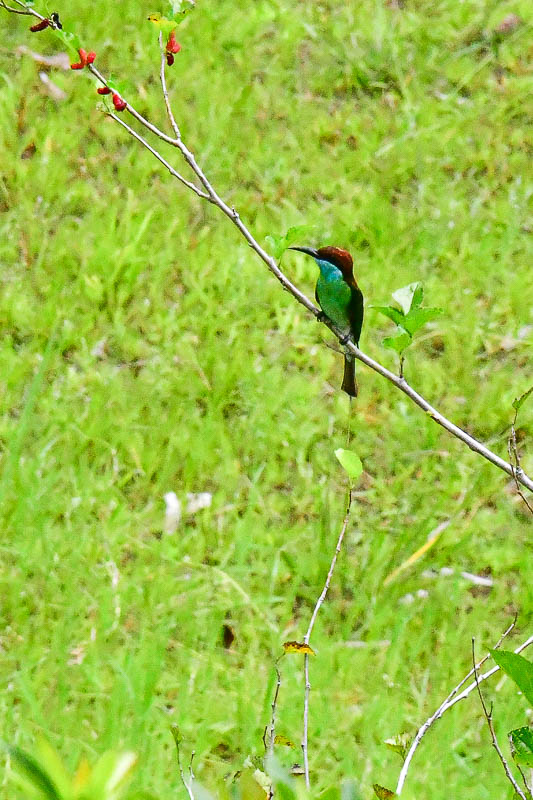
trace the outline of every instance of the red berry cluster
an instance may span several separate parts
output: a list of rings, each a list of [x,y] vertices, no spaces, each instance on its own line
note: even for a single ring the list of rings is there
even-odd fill
[[[127,105],[126,101],[123,100],[118,93],[114,92],[108,87],[104,86],[97,89],[97,93],[100,95],[108,95],[112,93],[112,99],[114,106],[117,111],[122,111],[126,109]]]
[[[78,51],[80,59],[81,60],[70,65],[71,69],[76,70],[80,70],[93,63],[96,57],[96,54],[93,50],[88,53],[83,49],[81,47]]]
[[[171,31],[166,44],[165,52],[168,66],[172,66],[174,62],[174,55],[178,53],[181,49],[180,43],[176,40],[174,31]]]
[[[80,70],[94,63],[97,54],[93,51],[87,52],[81,48],[78,51],[80,61],[70,64],[71,70]],[[117,92],[113,92],[109,87],[105,86],[97,88],[98,95],[107,95],[112,94],[112,99],[115,110],[119,112],[124,111],[127,107],[127,103],[120,96]],[[172,32],[167,43],[167,60],[169,64],[173,63],[173,53],[177,53],[181,48],[180,44],[175,40],[174,33]],[[30,28],[31,32],[36,32],[44,30],[52,24],[51,19],[44,18]],[[59,22],[59,19],[53,21],[56,26],[62,27]],[[172,58],[172,62],[168,59]]]

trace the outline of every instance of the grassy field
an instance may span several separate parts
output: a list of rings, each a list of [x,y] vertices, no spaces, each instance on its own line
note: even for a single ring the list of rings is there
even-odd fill
[[[348,400],[339,390],[342,358],[324,345],[331,339],[279,286],[219,212],[180,188],[148,153],[96,109],[95,89],[85,74],[53,70],[48,75],[66,94],[64,102],[52,99],[32,58],[15,54],[20,44],[51,55],[59,50],[49,33],[29,34],[27,20],[0,11],[3,36],[0,52],[0,302],[1,682],[1,737],[30,750],[36,734],[45,733],[73,769],[81,754],[93,759],[107,748],[130,747],[140,755],[132,792],[159,799],[180,794],[169,722],[182,727],[184,756],[195,748],[197,777],[212,790],[250,754],[260,753],[272,695],[273,660],[284,640],[302,638],[327,571],[344,511],[347,480],[333,453],[347,442]],[[178,35],[183,48],[168,76],[172,99],[186,141],[224,198],[236,207],[259,239],[303,223],[314,227],[304,245],[337,244],[351,249],[367,306],[361,348],[395,369],[395,356],[380,345],[393,326],[368,306],[389,303],[391,291],[418,279],[424,283],[427,304],[445,308],[445,315],[426,329],[408,358],[405,375],[430,401],[505,457],[512,399],[532,384],[533,299],[531,142],[533,50],[527,3],[441,0],[404,3],[277,0],[200,0]],[[352,411],[353,448],[364,462],[344,551],[315,630],[310,731],[312,782],[317,791],[352,777],[367,799],[374,781],[394,788],[401,761],[382,744],[385,738],[417,728],[469,668],[471,636],[482,653],[519,612],[515,646],[531,632],[533,600],[531,519],[505,476],[450,437],[377,375],[359,368],[360,395]],[[124,80],[123,93],[146,115],[165,126],[154,29],[145,19],[153,2],[57,2],[57,10],[97,55],[102,70]],[[415,755],[405,798],[492,798],[510,796],[474,697],[443,718]],[[303,685],[300,659],[285,659],[277,729],[298,743],[301,737]],[[487,688],[500,734],[525,722],[525,703],[506,681]],[[187,493],[211,492],[211,507],[184,515],[176,532],[166,533],[164,495],[173,490],[186,505]],[[282,260],[289,277],[311,295],[317,272],[312,261],[292,252]],[[451,522],[425,558],[384,587],[384,579],[449,518]],[[533,471],[533,401],[519,417],[524,469]],[[489,34],[511,12],[522,16],[524,23],[493,48]],[[493,588],[479,588],[461,576],[461,571],[492,576]],[[1,800],[18,796],[3,777]],[[298,751],[279,754],[285,764],[300,760]],[[224,646],[224,625],[235,634],[229,649]]]

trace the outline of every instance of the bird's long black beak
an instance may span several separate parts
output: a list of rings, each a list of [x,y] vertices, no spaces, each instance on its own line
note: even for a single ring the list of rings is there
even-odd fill
[[[319,258],[318,253],[315,249],[307,247],[290,247],[287,249],[289,249],[302,252],[311,256],[315,258]]]

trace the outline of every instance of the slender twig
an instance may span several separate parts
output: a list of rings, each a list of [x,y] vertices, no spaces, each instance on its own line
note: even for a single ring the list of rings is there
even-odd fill
[[[141,124],[161,140],[177,148],[204,188],[207,197],[191,184],[174,171],[173,175],[198,195],[217,206],[233,223],[250,246],[286,290],[292,294],[294,298],[332,331],[339,341],[344,341],[343,334],[328,319],[324,319],[319,309],[284,274],[277,263],[260,245],[242,221],[237,211],[226,203],[217,193],[198,164],[192,152],[186,147],[181,138],[174,138],[166,134],[143,116],[126,100],[126,110]],[[528,489],[533,492],[533,479],[500,457],[479,441],[450,421],[427,401],[401,377],[397,376],[362,351],[349,341],[345,345],[355,358],[386,379],[407,396],[435,422],[478,454]],[[114,115],[110,115],[153,154],[168,169],[168,162],[143,139]],[[107,80],[92,63],[88,68],[91,72],[106,87]],[[27,11],[40,19],[45,19],[31,8]],[[25,7],[21,0],[12,0],[18,5]],[[168,94],[165,101],[170,109]],[[10,11],[9,7],[1,6]]]
[[[192,763],[194,756],[194,751],[192,751],[191,757],[189,765],[190,781],[186,780],[181,760],[180,745],[180,740],[181,738],[177,726],[171,726],[172,732],[176,747],[178,766],[181,780],[183,785],[186,790],[190,800],[195,800],[192,788],[194,777],[192,770]]]
[[[513,470],[513,476],[517,493],[526,505],[529,511],[533,514],[533,507],[529,502],[520,488],[519,477],[523,472],[521,465],[519,452],[518,451],[516,435],[516,425],[518,413],[518,409],[515,409],[514,419],[511,425],[511,429],[508,441],[508,451],[509,457]]]
[[[519,772],[521,776],[527,793],[530,798],[533,798],[532,788],[529,784],[525,774],[520,764],[516,763],[515,765]]]
[[[108,116],[117,122],[132,136],[154,155],[173,176],[203,199],[208,199],[208,195],[202,191],[192,183],[185,178],[172,167],[169,162],[165,159],[139,134],[119,117],[115,114],[111,112],[106,112]]]
[[[31,11],[27,9],[23,10],[15,9],[7,5],[4,0],[0,0],[0,7],[11,13],[29,16],[27,15],[36,16]],[[18,0],[13,0],[16,2]]]
[[[501,762],[506,775],[515,792],[522,800],[527,800],[525,796],[510,770],[509,766],[502,752],[497,739],[494,727],[492,713],[492,704],[490,710],[487,707],[480,687],[475,659],[475,641],[472,637],[472,652],[473,670],[475,682],[483,712],[490,732],[492,744]]]
[[[422,739],[435,722],[441,718],[443,714],[459,702],[467,698],[476,687],[476,682],[473,682],[458,694],[460,688],[466,683],[473,674],[473,669],[469,672],[450,693],[437,709],[419,728],[405,758],[397,783],[396,794],[400,795],[404,785],[412,759]],[[486,672],[478,676],[478,682],[482,683],[496,673],[500,669],[497,665]],[[533,643],[533,635],[514,650],[515,653],[520,653]],[[513,622],[500,638],[494,649],[498,648],[504,639],[514,628],[515,622]],[[486,655],[477,665],[478,669],[489,659],[491,655]]]
[[[159,42],[161,53],[160,80],[166,109],[170,124],[175,134],[176,141],[181,141],[181,134],[173,113],[170,102],[166,83],[165,56],[163,45],[162,32],[159,35]]]
[[[284,654],[281,655],[274,663],[276,674],[276,686],[271,708],[271,718],[270,723],[265,730],[263,737],[263,741],[265,748],[266,755],[271,756],[273,755],[275,736],[275,726],[277,705],[281,684],[281,673],[278,664]]]
[[[476,688],[476,684],[474,681],[444,707],[443,711],[446,711],[454,705],[469,696],[469,694]],[[489,678],[499,670],[499,666],[495,666],[486,672],[478,676],[478,680],[480,683]],[[533,635],[513,651],[517,654],[521,652],[532,644],[533,644]]]
[[[353,496],[353,489],[350,487],[348,499],[347,507],[335,550],[323,589],[315,605],[307,631],[304,637],[304,643],[309,645],[311,635],[319,611],[327,595],[335,567],[338,556],[341,550],[342,544],[346,531],[350,514]],[[305,683],[304,706],[303,736],[301,745],[303,756],[306,787],[310,789],[310,782],[308,756],[308,737],[309,703],[311,687],[309,677],[309,654],[305,652],[304,659],[304,673]]]
[[[166,134],[142,115],[129,103],[127,102],[126,109],[136,120],[160,139],[172,145],[175,145],[175,140]],[[87,67],[92,74],[105,86],[109,86],[107,80],[93,63]]]

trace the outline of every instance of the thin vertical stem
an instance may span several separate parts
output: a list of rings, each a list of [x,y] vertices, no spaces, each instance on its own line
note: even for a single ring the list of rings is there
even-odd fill
[[[304,637],[304,643],[309,645],[310,639],[318,613],[327,595],[335,567],[338,556],[341,550],[343,541],[346,531],[352,504],[353,492],[352,488],[350,487],[347,507],[338,540],[325,583],[323,590],[315,605],[308,628],[307,632]],[[309,676],[309,653],[304,654],[304,677],[305,683],[304,706],[303,736],[301,745],[303,755],[305,779],[307,789],[310,789],[310,782],[308,756],[308,741],[309,707],[311,686]]]

